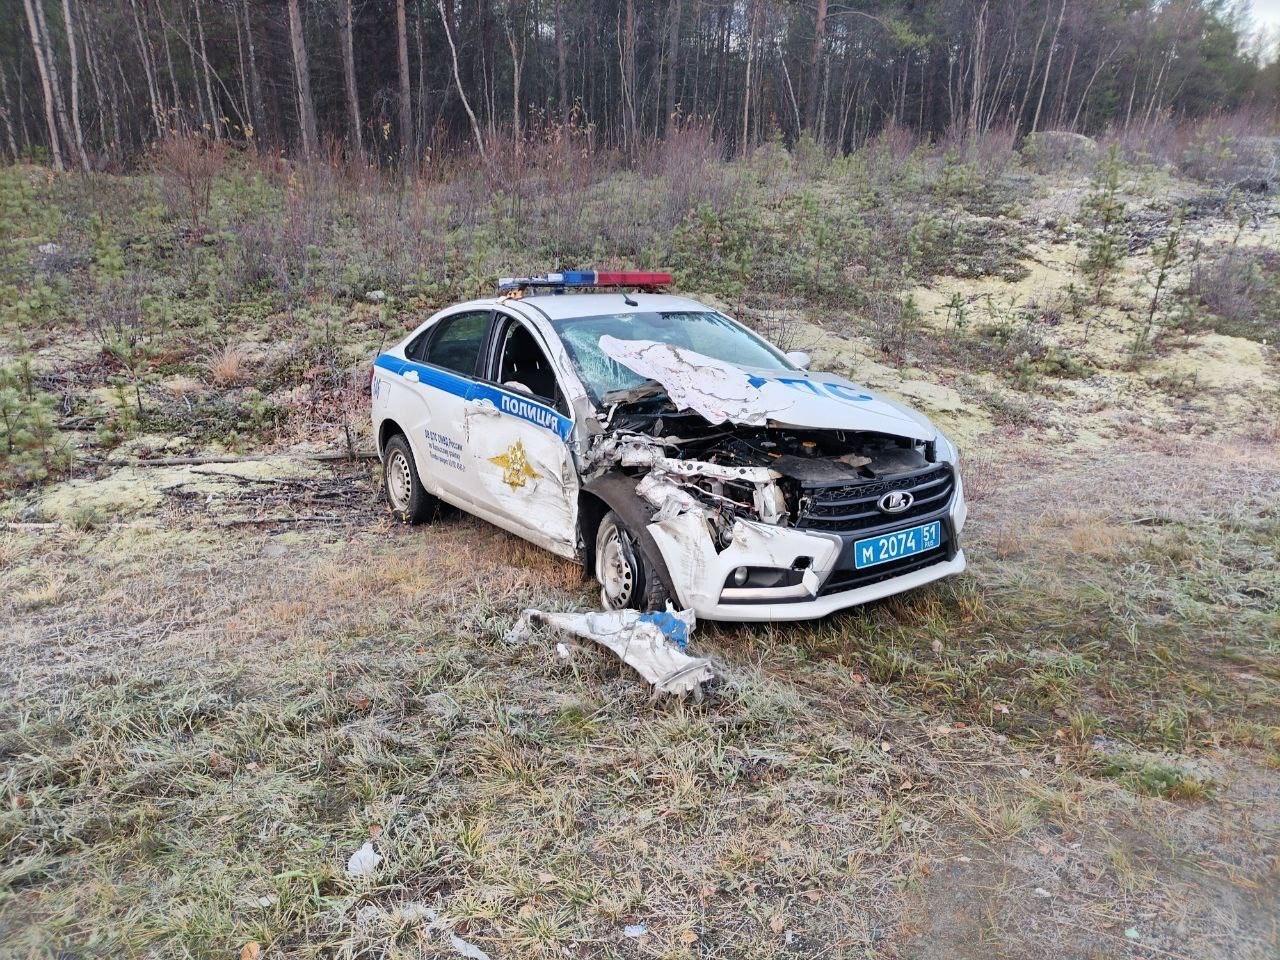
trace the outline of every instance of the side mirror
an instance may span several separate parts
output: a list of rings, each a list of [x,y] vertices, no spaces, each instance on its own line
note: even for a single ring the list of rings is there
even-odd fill
[[[524,384],[518,381],[513,380],[509,380],[502,385],[506,388],[524,394],[531,397],[534,396],[531,390]]]
[[[804,351],[790,351],[785,354],[787,360],[801,370],[808,370],[811,364],[812,359],[809,353]]]

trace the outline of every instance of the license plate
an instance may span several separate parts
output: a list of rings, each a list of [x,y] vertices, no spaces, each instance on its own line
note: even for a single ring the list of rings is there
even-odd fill
[[[940,520],[931,523],[854,542],[854,564],[856,569],[862,569],[932,550],[940,545]]]

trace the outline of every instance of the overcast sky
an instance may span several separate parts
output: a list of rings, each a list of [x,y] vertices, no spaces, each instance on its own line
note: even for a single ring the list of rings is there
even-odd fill
[[[1254,18],[1259,24],[1273,28],[1280,25],[1280,0],[1250,0]]]

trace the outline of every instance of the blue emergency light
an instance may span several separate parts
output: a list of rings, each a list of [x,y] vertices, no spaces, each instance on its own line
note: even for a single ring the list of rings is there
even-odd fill
[[[589,288],[634,288],[652,292],[657,289],[671,284],[673,279],[670,272],[571,270],[530,277],[512,277],[500,278],[498,282],[499,293],[509,293],[530,288],[549,288],[560,291],[570,288],[580,289]]]

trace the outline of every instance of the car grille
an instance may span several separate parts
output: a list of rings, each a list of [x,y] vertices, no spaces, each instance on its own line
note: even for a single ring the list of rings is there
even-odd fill
[[[797,528],[839,532],[848,532],[884,526],[890,522],[897,528],[908,521],[936,513],[949,505],[955,484],[954,475],[948,465],[930,467],[916,473],[884,480],[873,480],[860,483],[823,485],[806,484],[802,491],[796,524]],[[899,514],[886,514],[878,509],[877,502],[884,494],[893,491],[908,491],[915,497],[912,506]]]

